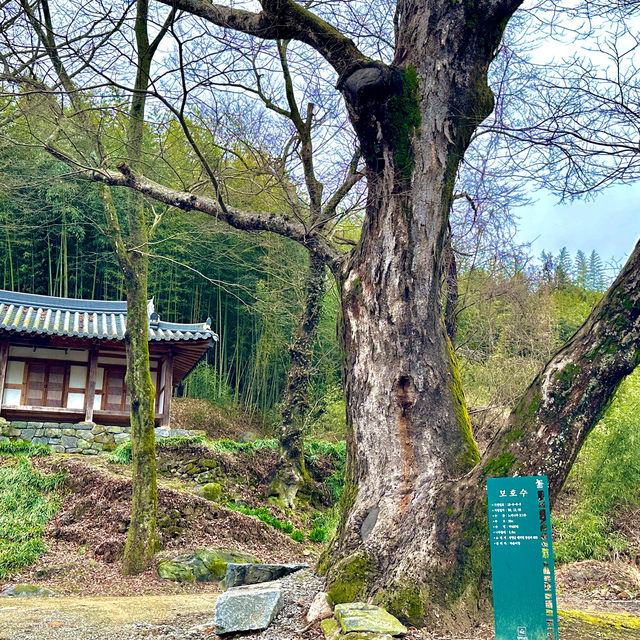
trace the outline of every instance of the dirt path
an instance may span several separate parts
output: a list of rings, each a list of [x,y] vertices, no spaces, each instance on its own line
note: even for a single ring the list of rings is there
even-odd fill
[[[87,597],[65,596],[45,598],[36,597],[16,599],[4,598],[0,599],[0,640],[214,640],[218,638],[213,631],[213,614],[217,593],[204,593],[111,597]],[[561,640],[640,640],[640,603],[587,603],[569,598],[560,603],[564,614],[560,619]],[[301,636],[295,632],[304,626],[303,616],[313,595],[321,586],[319,580],[306,573],[285,579],[287,605],[267,632],[247,636],[253,640],[316,640],[324,637],[316,627]],[[407,637],[411,640],[454,640],[451,636],[432,635],[420,630],[412,630]],[[492,629],[488,626],[472,635],[456,636],[455,640],[493,640]]]
[[[86,640],[98,638],[102,640],[125,640],[166,635],[157,632],[163,627],[190,629],[198,625],[206,625],[207,621],[212,621],[216,597],[216,593],[166,596],[99,597],[3,598],[0,607],[0,640],[28,640],[37,638],[41,640]]]

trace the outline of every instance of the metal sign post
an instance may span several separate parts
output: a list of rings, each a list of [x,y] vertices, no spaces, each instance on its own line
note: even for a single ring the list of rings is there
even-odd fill
[[[496,640],[558,640],[558,630],[551,528],[547,476],[526,477],[492,478],[487,479],[488,505],[495,628]]]

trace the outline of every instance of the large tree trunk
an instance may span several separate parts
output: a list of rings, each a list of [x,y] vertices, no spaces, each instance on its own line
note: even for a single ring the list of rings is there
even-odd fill
[[[148,568],[157,549],[156,527],[157,505],[157,489],[155,447],[155,419],[154,410],[155,390],[151,380],[148,341],[148,248],[149,232],[143,196],[140,192],[129,192],[129,207],[128,214],[129,232],[126,253],[116,247],[124,274],[124,284],[127,295],[127,326],[125,336],[127,363],[126,382],[131,404],[130,412],[132,467],[132,502],[131,517],[123,559],[123,573],[136,574]],[[127,134],[127,155],[132,168],[136,171],[142,165],[145,108],[151,63],[157,40],[150,46],[148,35],[148,0],[137,0],[135,28],[138,64],[135,82],[136,91],[132,94]]]
[[[154,419],[154,403],[155,393],[150,373],[148,338],[147,289],[147,256],[129,255],[129,262],[125,275],[125,287],[127,294],[127,325],[125,337],[127,364],[126,383],[131,405],[130,413],[132,466],[132,499],[131,518],[123,560],[123,573],[136,574],[145,570],[150,564],[157,549],[156,527],[157,495]]]
[[[436,627],[462,627],[489,611],[488,570],[489,566],[485,482],[486,476],[536,472],[549,475],[552,495],[556,495],[589,428],[595,423],[619,382],[636,365],[639,340],[637,321],[639,302],[637,251],[615,285],[576,337],[554,358],[528,392],[505,430],[498,435],[481,462],[474,442],[454,356],[443,325],[441,302],[442,254],[455,171],[474,127],[493,107],[485,75],[508,13],[472,15],[476,3],[429,2],[429,16],[414,2],[404,2],[398,15],[399,43],[394,67],[371,66],[356,70],[340,82],[368,164],[369,197],[361,241],[341,281],[348,408],[348,468],[345,489],[345,509],[336,539],[325,559],[330,597],[336,602],[365,598],[382,604],[408,622]]]
[[[398,2],[397,22],[398,43],[393,67],[372,64],[352,71],[339,81],[367,163],[368,202],[361,240],[341,280],[348,419],[348,462],[343,514],[336,538],[325,559],[330,597],[337,602],[364,598],[383,604],[406,621],[436,627],[462,627],[488,610],[488,590],[484,589],[488,566],[488,538],[483,470],[505,474],[511,470],[487,463],[478,465],[480,456],[473,438],[454,355],[443,325],[441,298],[442,255],[456,170],[474,128],[492,110],[492,94],[486,83],[486,71],[500,40],[502,27],[518,3],[454,3],[449,0],[438,2]]]
[[[277,496],[290,507],[294,507],[294,501],[299,488],[310,480],[305,467],[304,454],[303,428],[309,405],[308,395],[309,391],[310,371],[325,286],[325,261],[310,253],[305,285],[305,304],[297,325],[293,341],[289,350],[291,361],[283,398],[282,421],[280,437],[281,457],[275,477],[271,484],[270,493]]]

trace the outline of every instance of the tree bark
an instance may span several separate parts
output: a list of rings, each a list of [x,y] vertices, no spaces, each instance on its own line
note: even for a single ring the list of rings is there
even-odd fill
[[[508,16],[518,2],[487,5],[481,18],[474,4],[398,2],[396,55],[392,67],[373,64],[342,78],[340,84],[367,163],[368,199],[361,240],[341,278],[348,421],[348,459],[343,514],[336,538],[320,567],[328,569],[328,589],[333,602],[367,599],[384,605],[404,620],[433,627],[464,626],[479,613],[478,573],[473,558],[454,554],[442,542],[441,517],[452,502],[461,479],[471,473],[480,458],[471,430],[454,353],[443,324],[441,297],[443,250],[456,171],[475,127],[493,109],[493,97],[485,76]],[[470,532],[450,530],[453,547]]]
[[[130,397],[131,448],[132,458],[132,502],[131,517],[123,559],[123,573],[136,575],[148,568],[157,549],[156,527],[157,505],[157,489],[155,447],[155,419],[154,410],[155,390],[151,379],[148,342],[148,260],[146,249],[149,239],[149,227],[147,223],[143,194],[132,190],[129,194],[128,220],[129,231],[126,255],[119,260],[124,273],[124,284],[127,296],[127,323],[125,338],[127,363],[126,384]],[[127,136],[127,155],[133,169],[138,169],[142,162],[145,106],[153,51],[159,40],[150,45],[148,34],[148,0],[137,0],[135,29],[138,61],[134,92],[131,99]]]
[[[277,496],[290,507],[294,507],[294,501],[300,487],[308,483],[310,479],[305,467],[303,433],[304,423],[309,407],[309,391],[310,371],[325,286],[325,265],[323,260],[310,253],[305,286],[305,306],[298,322],[293,342],[289,349],[291,361],[283,398],[282,423],[280,436],[281,458],[274,480],[271,484],[270,493]]]
[[[128,574],[137,574],[148,568],[157,549],[156,527],[157,495],[154,418],[154,403],[155,393],[150,373],[148,338],[147,289],[148,264],[146,256],[130,254],[125,276],[125,287],[127,294],[127,324],[125,338],[127,365],[126,384],[130,397],[131,450],[132,454],[132,496],[131,517],[123,559],[123,573]]]
[[[444,266],[444,282],[443,286],[444,292],[444,322],[446,332],[452,344],[455,345],[457,335],[458,325],[457,315],[459,294],[458,287],[458,275],[456,258],[452,243],[452,238],[451,229],[449,225],[445,241],[445,245],[443,254]]]

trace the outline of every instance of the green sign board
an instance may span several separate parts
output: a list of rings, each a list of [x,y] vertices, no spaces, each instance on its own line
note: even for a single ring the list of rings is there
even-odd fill
[[[495,628],[496,640],[558,640],[557,615],[547,476],[489,478],[487,484]]]

